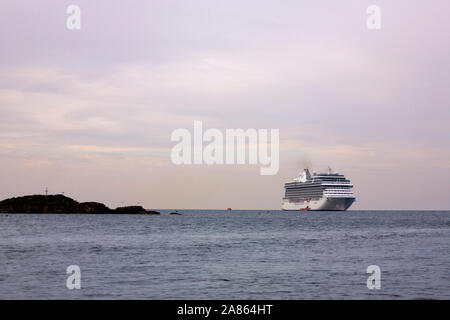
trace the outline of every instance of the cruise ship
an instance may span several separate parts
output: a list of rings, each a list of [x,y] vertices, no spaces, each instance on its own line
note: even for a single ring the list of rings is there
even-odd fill
[[[332,171],[330,167],[327,173],[314,173],[311,175],[309,169],[304,169],[300,176],[285,184],[285,195],[282,202],[282,210],[309,210],[332,211],[345,211],[354,203],[355,197],[352,190],[353,186],[350,181],[343,175]]]

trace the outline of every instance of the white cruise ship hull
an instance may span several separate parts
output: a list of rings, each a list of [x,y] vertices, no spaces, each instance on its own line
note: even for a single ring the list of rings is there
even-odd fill
[[[355,200],[355,197],[325,197],[315,200],[307,200],[296,202],[284,199],[282,205],[282,210],[293,211],[305,210],[318,211],[344,211],[348,209],[352,205]]]

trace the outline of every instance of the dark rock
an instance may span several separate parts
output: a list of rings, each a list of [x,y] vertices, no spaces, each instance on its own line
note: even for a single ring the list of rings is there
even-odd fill
[[[114,211],[104,205],[104,204],[96,202],[84,202],[78,204],[75,210],[76,210],[75,213],[98,214],[108,214],[113,212]]]
[[[101,203],[95,202],[86,202],[80,203],[70,198],[63,195],[29,195],[31,196],[26,196],[7,199],[0,202],[0,213],[50,213],[54,214],[65,213],[88,214],[159,214],[159,212],[146,210],[141,206],[137,206],[121,207],[113,210]]]
[[[19,197],[4,200],[0,202],[0,213],[73,213],[78,204],[78,202],[72,199],[62,195],[33,195],[29,196]]]
[[[181,213],[177,212],[171,212],[170,215],[181,215]]]
[[[152,210],[147,210],[145,214],[152,214],[159,215],[160,213],[160,212]]]
[[[128,206],[126,207],[119,207],[114,210],[113,213],[118,214],[160,214],[159,212],[153,211],[149,211],[145,210],[142,206]]]

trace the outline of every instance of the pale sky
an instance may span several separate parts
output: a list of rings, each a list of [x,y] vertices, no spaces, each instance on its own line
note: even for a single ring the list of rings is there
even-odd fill
[[[450,19],[450,4],[447,0],[423,1],[229,1],[166,1],[58,0],[46,1],[2,0],[0,4],[0,189],[0,199],[27,194],[62,192],[79,201],[100,201],[112,207],[140,203],[147,208],[280,209],[284,182],[296,177],[305,164],[317,171],[324,171],[328,165],[353,180],[357,201],[350,209],[450,209]],[[206,128],[280,129],[280,170],[276,176],[260,176],[259,165],[176,166],[170,160],[171,132],[179,127],[192,130],[194,120],[201,120]],[[373,3],[381,8],[381,30],[367,30],[367,7]],[[68,30],[66,8],[73,3],[81,8],[81,30]]]

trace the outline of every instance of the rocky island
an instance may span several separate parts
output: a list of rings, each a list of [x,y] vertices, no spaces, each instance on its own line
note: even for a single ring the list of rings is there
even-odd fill
[[[144,209],[142,206],[133,206],[119,207],[115,209],[111,209],[101,203],[95,202],[79,202],[61,194],[56,195],[32,195],[7,199],[0,201],[0,213],[33,213],[56,214],[159,214],[159,212]]]

